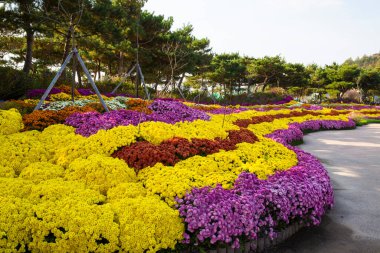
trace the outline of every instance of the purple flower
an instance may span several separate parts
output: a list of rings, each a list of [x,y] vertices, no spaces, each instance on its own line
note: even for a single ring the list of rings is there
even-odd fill
[[[78,91],[80,95],[85,96],[89,96],[95,94],[95,93],[92,89],[84,88],[78,88],[77,91]]]
[[[189,107],[177,101],[167,101],[157,100],[148,107],[154,112],[150,114],[141,113],[137,111],[127,110],[123,109],[109,112],[102,114],[97,112],[81,113],[77,113],[72,115],[66,119],[65,124],[72,126],[76,128],[76,133],[85,136],[89,136],[96,133],[101,129],[110,129],[117,126],[136,125],[143,122],[150,121],[159,121],[171,124],[182,121],[193,121],[198,119],[209,120],[210,117],[206,113]]]
[[[177,199],[179,212],[186,224],[185,243],[194,243],[195,236],[199,242],[208,242],[212,244],[222,243],[231,244],[235,247],[239,247],[239,239],[244,238],[253,239],[263,236],[275,237],[277,232],[285,225],[294,222],[301,222],[311,225],[318,225],[327,209],[331,208],[334,202],[333,191],[328,173],[319,161],[310,154],[288,144],[295,140],[300,140],[303,136],[302,130],[338,129],[355,127],[355,123],[351,121],[314,120],[301,123],[292,123],[287,130],[279,130],[267,136],[281,143],[296,153],[298,161],[297,165],[286,171],[279,172],[265,180],[259,180],[255,174],[244,172],[240,174],[231,190],[227,190],[219,186],[213,189],[206,187],[200,189],[195,188],[182,199]]]
[[[46,90],[47,89],[32,89],[34,90],[29,90],[26,95],[29,98],[38,98],[42,97]],[[60,89],[53,87],[50,92],[49,95],[61,93],[59,92],[63,92]]]

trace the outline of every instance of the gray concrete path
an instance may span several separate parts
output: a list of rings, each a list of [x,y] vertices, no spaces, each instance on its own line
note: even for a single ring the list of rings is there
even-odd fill
[[[352,130],[326,131],[312,133],[305,136],[304,143],[300,148],[318,157],[327,169],[332,180],[335,194],[335,206],[324,218],[320,227],[304,228],[282,245],[270,250],[270,252],[285,253],[380,253],[380,124],[372,124]]]

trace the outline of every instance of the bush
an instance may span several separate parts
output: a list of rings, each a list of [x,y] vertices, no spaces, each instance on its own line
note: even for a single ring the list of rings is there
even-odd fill
[[[290,97],[286,95],[282,88],[276,89],[272,92],[260,92],[248,94],[232,95],[233,96],[228,95],[224,97],[217,100],[211,98],[204,93],[197,93],[197,92],[189,94],[187,98],[188,100],[193,101],[197,103],[208,104],[214,104],[216,103],[222,105],[240,105],[244,106],[251,105],[277,104],[283,103],[287,103]]]
[[[286,90],[284,88],[278,87],[273,87],[269,89],[270,94],[271,93],[275,93],[274,94],[282,96],[287,95]]]
[[[32,163],[21,172],[19,176],[21,178],[29,180],[35,183],[37,183],[48,180],[49,179],[54,179],[59,177],[63,177],[64,172],[64,168],[60,166],[47,162],[38,162],[36,163]]]
[[[46,88],[53,78],[54,73],[48,71],[35,73],[27,75],[22,71],[9,67],[0,67],[0,100],[17,99],[25,95],[29,89]]]
[[[8,100],[10,101],[1,102],[0,105],[0,110],[8,110],[13,108],[18,110],[22,116],[23,115],[28,114],[33,112],[35,106],[36,105],[27,103],[21,100]]]
[[[353,101],[355,103],[359,103],[361,99],[361,94],[358,90],[354,89],[352,89],[348,91],[343,95],[343,100]]]
[[[116,94],[126,94],[131,97],[135,97],[135,83],[130,82],[130,79],[126,81],[119,78],[112,78],[112,79],[101,81],[96,82],[97,87],[99,88],[100,92],[106,94],[106,95],[110,95],[109,93],[113,91],[116,86],[121,82],[123,82],[122,83],[116,92]],[[139,93],[139,97],[144,98],[145,96],[145,92],[144,88],[141,84],[138,89]],[[154,89],[147,87],[148,90],[151,95],[152,96],[154,92]]]
[[[140,197],[132,198],[125,198],[111,204],[120,224],[120,236],[119,236],[122,252],[156,252],[161,249],[169,248],[174,249],[177,242],[181,240],[184,230],[184,226],[177,210],[173,210],[157,196]]]
[[[5,100],[7,99],[18,98],[25,94],[27,89],[28,84],[31,80],[22,71],[14,69],[10,67],[0,67],[0,88],[1,86],[0,93],[0,99],[4,99]]]

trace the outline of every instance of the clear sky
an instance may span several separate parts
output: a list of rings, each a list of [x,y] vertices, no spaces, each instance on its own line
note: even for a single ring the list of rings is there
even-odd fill
[[[290,62],[315,63],[322,65],[334,62],[342,63],[346,59],[380,52],[380,0],[148,0],[145,9],[167,17],[172,16],[174,20],[174,28],[178,28],[186,24],[192,24],[194,28],[194,34],[198,37],[206,37],[210,39],[213,51],[217,53],[230,52],[238,52],[242,55],[256,57],[280,55]]]

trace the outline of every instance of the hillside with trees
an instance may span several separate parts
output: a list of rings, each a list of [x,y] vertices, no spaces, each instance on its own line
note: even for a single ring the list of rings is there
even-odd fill
[[[380,53],[376,53],[368,56],[366,55],[359,57],[354,60],[351,58],[350,58],[344,62],[348,64],[356,64],[361,67],[364,68],[380,68]]]

